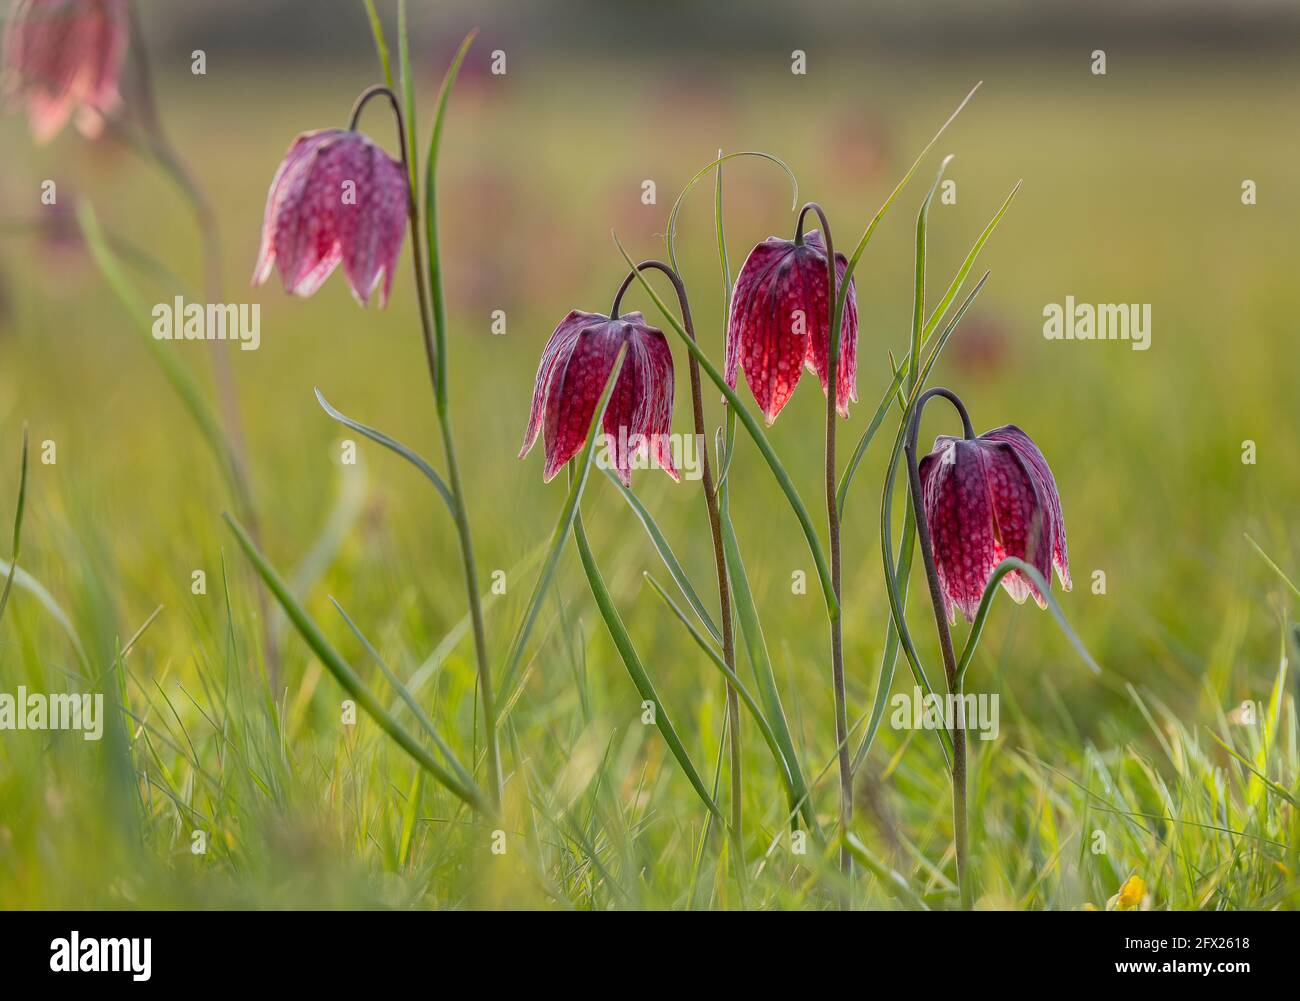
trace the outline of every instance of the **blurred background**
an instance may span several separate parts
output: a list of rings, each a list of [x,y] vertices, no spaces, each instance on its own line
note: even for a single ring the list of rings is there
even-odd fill
[[[1024,187],[976,265],[992,279],[946,351],[932,380],[963,395],[978,431],[1016,422],[1043,448],[1061,488],[1075,586],[1063,609],[1107,673],[1091,677],[1046,614],[999,599],[973,671],[974,687],[1003,694],[1001,747],[1037,746],[1043,729],[1064,747],[1156,746],[1128,684],[1149,693],[1190,726],[1216,721],[1245,700],[1268,700],[1293,597],[1244,536],[1248,533],[1294,580],[1300,558],[1297,367],[1300,6],[1295,1],[1042,3],[480,3],[411,3],[422,150],[441,74],[465,31],[480,28],[451,103],[441,163],[441,228],[452,334],[453,404],[482,575],[506,569],[510,588],[492,623],[494,656],[501,656],[533,577],[518,568],[550,532],[563,499],[560,484],[542,485],[540,450],[518,462],[537,360],[550,330],[572,308],[603,312],[624,270],[610,230],[638,257],[661,257],[668,212],[681,187],[720,150],[766,150],[792,165],[802,198],[827,207],[839,247],[850,247],[916,154],[977,80],[984,84],[879,229],[857,269],[859,402],[839,432],[843,463],[890,380],[888,352],[905,352],[910,320],[915,212],[942,155],[953,153],[957,198],[930,213],[931,303],[1015,183]],[[356,94],[381,79],[362,3],[349,0],[154,0],[140,4],[163,122],[217,209],[228,301],[262,303],[261,350],[231,353],[267,553],[287,573],[304,568],[304,600],[345,652],[358,650],[326,599],[334,594],[407,676],[464,614],[455,538],[424,481],[390,455],[363,443],[360,467],[339,466],[339,429],[317,407],[314,386],[342,410],[441,460],[405,255],[386,311],[358,309],[338,273],[309,301],[250,285],[268,182],[298,132],[344,125]],[[231,504],[221,476],[80,243],[73,206],[90,199],[107,232],[142,247],[197,290],[202,267],[193,219],[165,176],[109,137],[89,143],[71,129],[39,148],[12,111],[0,124],[0,524],[11,517],[21,427],[58,444],[57,466],[34,464],[22,563],[109,651],[164,606],[131,658],[136,683],[182,678],[221,649],[227,613],[212,582],[206,603],[190,595],[191,570],[227,566],[235,602],[252,616],[251,581],[219,514]],[[822,601],[799,529],[753,449],[743,444],[731,472],[733,513],[788,709],[812,762],[828,761],[834,747]],[[617,491],[597,477],[585,500],[586,521],[615,597],[662,691],[709,762],[722,715],[722,690],[641,580],[663,568]],[[519,712],[535,743],[573,731],[579,662],[601,720],[613,731],[636,721],[637,701],[570,553],[563,564],[557,608]],[[870,709],[887,621],[878,537],[882,468],[897,422],[892,412],[854,483],[843,528],[850,719]],[[725,222],[732,275],[754,242],[794,230],[788,181],[769,163],[747,157],[725,172]],[[11,900],[66,901],[72,884],[22,850],[51,835],[57,810],[17,776],[12,759],[3,782],[23,808],[0,852]],[[707,181],[684,204],[678,243],[702,344],[722,364],[721,281]],[[697,487],[643,470],[633,481],[705,595],[713,594],[707,524]],[[1042,309],[1069,296],[1086,303],[1150,303],[1152,346],[1045,340]],[[819,524],[822,396],[809,376],[770,433]],[[292,634],[285,636],[286,715],[326,747],[339,693]],[[65,635],[20,594],[9,614],[0,662],[57,671],[72,662]],[[913,815],[899,792],[865,791],[870,819],[920,842],[941,801]],[[445,667],[451,710],[472,730],[472,655],[463,644]],[[148,301],[170,301],[176,283],[136,267],[130,274]],[[391,121],[372,103],[361,128],[395,151]],[[677,431],[690,427],[685,358],[678,349]],[[206,347],[167,344],[207,384]],[[913,630],[936,665],[927,609],[913,601]],[[908,737],[885,727],[872,760],[888,763]],[[1048,903],[1068,907],[1092,892],[1086,876]],[[753,810],[781,813],[770,773]],[[42,180],[57,180],[61,210],[41,209]],[[954,430],[935,406],[922,437]],[[664,774],[665,796],[690,797],[678,775]],[[754,775],[765,776],[761,743],[751,734]],[[1015,783],[1011,769],[984,773],[986,784]],[[792,49],[806,52],[806,75],[791,73]],[[491,335],[493,311],[505,310],[507,334]],[[813,578],[802,596],[789,586],[797,570]],[[938,770],[928,740],[915,767]],[[190,73],[195,49],[206,52],[206,75]],[[1245,180],[1256,182],[1257,205],[1242,204]],[[1093,74],[1094,50],[1105,50],[1106,75]],[[505,52],[505,74],[491,73],[492,52]],[[660,321],[636,289],[627,301]],[[283,900],[315,899],[305,882]],[[396,6],[379,3],[391,37]],[[1008,821],[1007,846],[1027,836]],[[637,753],[621,778],[635,785]]]

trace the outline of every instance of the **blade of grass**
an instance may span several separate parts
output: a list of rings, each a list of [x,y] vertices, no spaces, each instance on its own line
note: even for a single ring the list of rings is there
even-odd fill
[[[915,285],[912,333],[910,344],[910,372],[915,373],[919,368],[924,313],[928,217],[933,198],[953,157],[949,155],[943,159],[932,185],[924,199],[917,215],[915,242],[915,260],[914,277]]]
[[[860,865],[877,878],[888,891],[907,907],[913,910],[930,910],[902,874],[888,867],[871,853],[855,834],[850,833],[845,834],[844,840],[849,852]]]
[[[1249,533],[1243,533],[1245,538],[1255,550],[1287,586],[1297,598],[1300,598],[1300,589],[1281,568],[1262,548]]]
[[[759,151],[739,151],[724,155],[719,150],[719,156],[692,176],[675,201],[670,213],[665,239],[669,260],[674,270],[680,272],[676,254],[676,224],[682,205],[687,195],[699,181],[716,169],[718,173],[715,189],[715,226],[718,232],[719,247],[725,277],[727,272],[725,248],[721,227],[721,164],[740,157],[753,156],[768,160],[781,168],[790,180],[793,189],[792,210],[798,207],[798,183],[794,172],[785,161],[771,154]],[[729,297],[729,280],[725,295]]]
[[[956,326],[987,281],[987,272],[941,335],[921,370],[920,351],[926,337],[922,323],[925,301],[926,252],[929,210],[934,196],[953,157],[944,158],[917,215],[914,267],[914,303],[906,382],[907,393],[914,395],[925,381]],[[894,678],[899,639],[892,612],[886,625],[886,640],[876,693],[869,722],[851,767],[852,773],[856,771],[869,752],[883,717],[885,706]],[[909,577],[916,536],[916,527],[913,518],[907,518],[905,522],[895,583],[901,609],[905,616]],[[894,375],[894,386],[904,413],[908,412],[906,397],[900,384],[906,371],[896,364],[891,350],[890,362]],[[859,451],[852,466],[846,471],[837,494],[837,506],[843,506],[843,492],[861,456]],[[862,441],[868,444],[888,405],[888,394]],[[943,314],[936,311],[936,320]]]
[[[721,635],[668,542],[650,513],[632,491],[623,485],[613,470],[605,467],[604,472],[608,478],[618,489],[645,529],[647,534],[673,579],[697,616],[716,642],[721,642]]]
[[[191,374],[184,367],[170,346],[152,336],[152,315],[124,274],[115,255],[104,239],[93,206],[86,200],[78,205],[78,220],[92,258],[112,290],[129,315],[140,338],[177,394],[220,463],[223,471],[233,486],[236,481],[234,459],[224,435]]]
[[[792,803],[797,802],[797,794],[790,776],[790,769],[780,745],[757,701],[733,670],[728,668],[723,658],[660,584],[647,572],[644,577],[663,601],[683,624],[702,651],[707,655],[710,661],[736,689],[741,699],[752,715],[780,770],[782,780],[790,795]]]
[[[12,574],[15,585],[31,594],[66,634],[73,646],[83,670],[89,670],[90,662],[80,638],[69,616],[48,591],[37,579],[21,567],[13,566],[0,558],[0,574],[8,575]]]
[[[659,697],[623,623],[603,580],[586,535],[580,511],[575,511],[572,530],[583,568],[605,625],[642,699],[652,703],[655,724],[692,787],[706,807],[719,823],[727,824],[725,816],[716,804],[692,762],[670,718],[666,707]]]
[[[886,641],[881,663],[876,692],[869,721],[861,742],[853,760],[852,769],[855,773],[869,753],[882,720],[895,675],[897,657],[899,649],[899,636],[891,615],[888,620]],[[900,602],[905,612],[916,534],[916,528],[913,519],[908,519],[905,523],[899,550],[899,559],[897,565],[897,584]]]
[[[440,765],[417,739],[387,712],[376,697],[330,643],[316,624],[289,591],[286,585],[237,520],[226,512],[223,517],[245,553],[308,646],[344,689],[349,692],[388,736],[451,793],[479,812],[491,816],[494,811],[491,803],[476,786],[467,786]]]
[[[792,784],[792,807],[802,812],[810,831],[820,833],[808,790],[781,701],[756,604],[750,589],[728,508],[724,502],[720,512],[724,548],[736,615],[743,641],[764,707],[764,714],[771,726],[789,771]]]
[[[1300,809],[1300,801],[1294,795],[1259,771],[1253,763],[1228,744],[1212,731],[1207,729],[1208,735],[1229,754],[1238,761],[1267,787],[1295,808]]]
[[[588,427],[586,443],[578,457],[574,461],[574,473],[566,499],[552,534],[549,549],[504,663],[500,684],[500,692],[509,693],[526,645],[542,605],[542,601],[553,580],[562,548],[577,515],[580,499],[587,482],[592,458],[604,414],[626,355],[626,344],[620,348],[605,387]]]
[[[330,596],[330,600],[348,627],[362,644],[371,658],[380,669],[385,678],[411,711],[423,730],[430,738],[466,788],[472,788],[475,783],[474,778],[460,761],[403,682],[389,666],[363,632],[334,597]]]
[[[383,72],[386,85],[392,90],[394,84],[389,49],[386,41],[382,22],[372,0],[363,0],[377,52]]]
[[[921,344],[926,344],[964,284],[977,259],[980,252],[1009,208],[1020,187],[1018,182],[977,239],[953,278],[939,304],[931,314],[922,331]],[[837,489],[837,504],[842,516],[849,484],[867,449],[889,408],[890,401],[902,383],[902,378],[910,373],[910,358],[904,361],[902,368],[883,395],[872,419],[857,445],[852,458],[847,466]]]
[[[726,399],[731,411],[735,413],[757,446],[799,521],[815,563],[828,611],[837,615],[838,606],[831,580],[829,565],[812,520],[789,476],[755,419],[744,407],[737,395],[648,282],[615,234],[614,240],[628,267],[632,270],[647,293],[686,347]]]
[[[906,187],[924,159],[948,127],[958,116],[982,84],[982,81],[975,85],[916,157],[907,171],[870,221],[849,259],[845,273],[840,282],[839,291],[836,297],[836,312],[842,315],[850,282],[859,261],[876,229],[889,209]]]
[[[22,429],[22,443],[20,465],[20,477],[12,537],[11,556],[10,564],[5,576],[5,583],[0,595],[0,621],[2,621],[14,580],[20,554],[21,535],[26,499],[28,476],[29,434],[25,422]]]
[[[447,321],[437,226],[437,166],[441,139],[449,98],[464,59],[477,34],[476,28],[464,38],[447,70],[438,95],[425,166],[425,188],[424,209],[429,280],[436,342],[437,372],[435,386],[436,401],[440,414],[445,416],[447,405],[447,359],[446,336]],[[413,121],[414,116],[408,114],[408,121]],[[412,141],[409,149],[416,149]]]
[[[690,887],[687,899],[690,903],[690,910],[698,909],[699,885],[705,852],[713,828],[714,820],[713,813],[708,813],[692,856]],[[729,719],[724,712],[719,743],[719,752],[716,760],[711,794],[716,802],[720,790],[723,764],[726,759],[726,743],[728,739],[728,729]]]

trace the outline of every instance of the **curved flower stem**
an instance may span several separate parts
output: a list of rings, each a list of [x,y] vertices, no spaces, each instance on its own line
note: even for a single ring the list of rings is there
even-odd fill
[[[913,510],[920,549],[926,572],[950,697],[955,702],[952,767],[954,834],[957,874],[962,909],[969,909],[973,901],[968,851],[966,785],[967,768],[964,705],[962,698],[962,680],[958,670],[945,604],[937,572],[928,523],[925,516],[917,455],[920,420],[925,406],[930,399],[937,396],[948,400],[959,413],[966,439],[975,439],[975,434],[968,414],[960,398],[945,388],[937,387],[927,391],[918,398],[913,410],[905,448]]]
[[[815,213],[820,222],[827,249],[828,287],[827,303],[830,311],[829,354],[827,365],[827,401],[825,425],[825,485],[831,581],[836,601],[833,608],[828,608],[830,631],[836,734],[840,783],[840,824],[842,831],[840,854],[840,869],[846,875],[850,872],[851,858],[847,840],[852,814],[852,770],[848,745],[848,726],[842,641],[841,565],[840,522],[836,491],[836,429],[839,374],[840,337],[844,304],[837,299],[835,250],[830,225],[823,209],[817,202],[808,202],[800,211],[796,228],[795,243],[802,244],[804,220],[809,212]]]
[[[499,808],[502,794],[502,777],[497,730],[495,699],[486,646],[486,636],[470,529],[445,392],[445,361],[435,345],[445,343],[434,328],[446,319],[435,320],[424,268],[419,208],[414,189],[408,185],[408,214],[412,237],[412,251],[423,342],[447,464],[448,485],[454,500],[452,512],[457,531],[466,583],[478,673],[478,688],[483,711],[490,795],[494,806]],[[399,99],[392,89],[384,85],[375,85],[364,90],[354,104],[348,129],[354,129],[367,103],[375,97],[385,97],[391,105],[396,123],[402,165],[408,177],[413,176],[404,117]],[[429,241],[436,241],[436,228],[431,223],[428,228]]]
[[[712,537],[720,603],[720,628],[723,646],[723,659],[728,669],[735,674],[734,630],[732,620],[732,604],[723,545],[720,511],[707,446],[699,364],[694,355],[688,353],[688,365],[691,387],[694,428],[701,461],[702,482]],[[729,680],[726,689],[731,786],[731,826],[739,871],[744,873],[743,834],[743,810],[739,695]],[[669,265],[656,260],[646,260],[625,277],[616,294],[610,313],[611,320],[617,318],[622,297],[640,270],[653,269],[661,271],[673,285],[679,301],[684,327],[693,343],[696,339],[687,293],[680,275]]]
[[[813,559],[825,601],[829,609],[838,605],[830,580],[829,566],[811,518],[789,476],[755,418],[746,410],[740,398],[703,351],[689,336],[681,324],[639,270],[615,233],[614,241],[624,259],[677,336],[682,340],[692,357],[698,361],[701,371],[709,377],[726,401],[729,423],[733,414],[754,442],[762,458],[768,466],[797,518]]]

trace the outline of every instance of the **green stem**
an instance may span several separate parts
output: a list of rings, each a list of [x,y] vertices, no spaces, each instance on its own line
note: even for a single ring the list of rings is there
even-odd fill
[[[948,389],[936,388],[927,391],[918,398],[911,415],[906,450],[910,490],[919,546],[927,576],[949,693],[955,701],[956,708],[951,735],[953,747],[952,770],[952,793],[956,863],[961,905],[966,911],[972,906],[973,896],[968,852],[967,769],[964,709],[961,695],[963,687],[953,646],[946,605],[939,580],[928,523],[924,511],[917,453],[917,442],[921,417],[926,403],[936,395],[947,399],[957,410],[961,418],[966,439],[973,439],[975,435],[968,415],[960,399]]]
[[[710,526],[720,603],[720,627],[724,661],[728,669],[735,674],[735,654],[732,603],[726,565],[718,501],[707,445],[699,364],[692,353],[688,358],[694,428],[701,461],[701,482]],[[726,687],[731,785],[731,823],[738,868],[743,880],[743,788],[741,764],[740,705],[736,687],[729,680]],[[650,260],[637,265],[637,270],[657,269],[667,276],[677,294],[683,325],[692,342],[697,341],[685,285],[675,269],[660,261]],[[611,319],[617,319],[620,299],[637,273],[633,272],[626,276],[615,298],[611,311]]]
[[[847,838],[852,817],[852,769],[848,745],[848,724],[843,655],[840,522],[836,491],[836,433],[840,344],[844,306],[847,294],[837,297],[835,252],[832,234],[826,214],[818,203],[810,202],[800,211],[795,242],[801,242],[804,217],[810,211],[816,214],[820,222],[827,253],[829,327],[825,424],[825,486],[831,578],[836,601],[828,616],[829,620],[836,734],[840,785],[839,795],[841,838],[840,869],[847,877],[852,866]]]
[[[689,335],[638,269],[622,244],[615,235],[615,241],[626,262],[674,331],[683,341],[690,354],[726,399],[729,408],[737,417],[755,443],[795,514],[799,522],[813,558],[828,610],[832,615],[838,611],[838,602],[832,586],[830,568],[810,516],[788,474],[754,417],[746,411],[739,397],[699,346]]]
[[[721,823],[726,824],[726,818],[719,809],[691,761],[669,716],[666,707],[660,699],[621,619],[601,575],[584,528],[580,509],[573,518],[572,530],[582,565],[603,620],[641,698],[653,704],[655,724],[690,783],[710,813]],[[570,475],[571,484],[574,474],[571,468]]]
[[[433,308],[430,304],[430,289],[426,288],[418,203],[413,188],[408,186],[408,209],[422,337],[447,464],[448,487],[453,498],[452,513],[457,531],[467,591],[478,673],[478,686],[485,723],[490,792],[495,806],[501,803],[502,782],[495,703],[471,533],[445,392],[446,363],[445,338],[446,318],[439,271],[431,262]],[[396,94],[388,86],[378,85],[369,88],[361,94],[353,108],[349,127],[354,128],[365,105],[372,97],[383,96],[389,100],[396,121],[402,165],[408,176],[413,176],[404,114]],[[425,227],[431,261],[436,258],[437,238],[436,224],[431,208]],[[435,204],[431,188],[427,206]]]
[[[449,485],[456,502],[455,519],[461,552],[477,660],[479,689],[485,721],[488,765],[494,797],[500,802],[502,782],[495,702],[471,532],[449,410],[447,331],[446,301],[443,289],[437,217],[437,160],[448,101],[456,76],[476,33],[472,30],[461,43],[446,74],[438,98],[429,150],[425,165],[425,236],[428,261],[428,290],[431,302],[428,312],[423,314],[426,350],[446,459]],[[409,72],[404,70],[405,89],[409,100],[414,92]],[[403,31],[404,66],[409,66],[405,36]],[[417,175],[414,166],[408,164],[412,179]],[[430,341],[430,320],[434,342]],[[412,203],[414,212],[414,191],[412,187]]]

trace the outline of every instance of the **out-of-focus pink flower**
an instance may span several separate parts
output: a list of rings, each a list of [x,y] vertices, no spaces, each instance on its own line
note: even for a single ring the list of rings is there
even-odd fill
[[[294,141],[275,175],[269,189],[262,231],[261,247],[252,282],[261,285],[276,268],[288,293],[306,297],[316,292],[341,261],[354,296],[365,307],[378,287],[380,306],[386,305],[408,218],[409,188],[406,169],[363,134],[339,128],[305,133]]]
[[[77,128],[90,138],[100,134],[104,115],[120,105],[119,84],[129,33],[127,0],[17,0],[11,8],[4,36],[5,81],[3,86],[10,103],[26,104],[31,129],[37,142],[46,142],[61,130],[75,110]]]
[[[1065,530],[1058,491],[1051,472],[1040,450],[1020,428],[1010,425],[967,439],[938,436],[933,451],[919,462],[924,508],[940,583],[952,621],[958,608],[971,621],[994,569],[1008,556],[1019,558],[1037,569],[1049,586],[1053,564],[1064,590],[1071,588]],[[1046,599],[1027,576],[1015,570],[1003,577],[1001,583],[1018,604],[1031,594],[1042,608]]]
[[[674,394],[673,360],[664,332],[647,325],[640,311],[614,318],[574,310],[563,319],[547,341],[537,372],[529,423],[519,458],[524,457],[544,430],[544,481],[549,481],[585,446],[589,427],[621,345],[627,343],[627,353],[603,419],[603,427],[619,478],[628,486],[634,460],[647,454],[675,480],[680,479],[672,458],[669,438]]]
[[[829,326],[827,250],[820,232],[813,230],[800,243],[773,237],[757,245],[749,254],[736,281],[726,341],[726,380],[734,389],[738,367],[744,370],[745,379],[770,426],[793,393],[805,366],[819,376],[824,392],[828,392]],[[854,285],[850,281],[842,321],[836,399],[836,411],[847,418],[849,401],[857,402],[856,377],[857,315]],[[836,253],[837,289],[848,266],[844,254]]]

